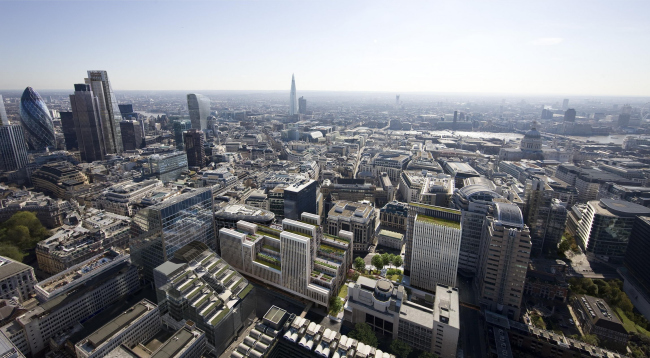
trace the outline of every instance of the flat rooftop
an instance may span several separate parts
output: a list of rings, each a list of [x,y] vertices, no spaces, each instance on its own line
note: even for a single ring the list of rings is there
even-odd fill
[[[155,352],[151,356],[151,358],[167,358],[176,356],[179,352],[188,346],[195,338],[194,334],[187,328],[184,327],[178,331],[169,339]]]
[[[456,229],[460,229],[461,227],[460,222],[459,222],[452,220],[444,219],[440,218],[436,218],[429,216],[421,214],[418,214],[415,221],[431,224],[437,225],[444,226]]]
[[[150,302],[143,300],[124,312],[114,319],[87,337],[86,343],[81,346],[84,349],[90,352],[97,348],[120,331],[126,328],[155,308],[155,305]]]

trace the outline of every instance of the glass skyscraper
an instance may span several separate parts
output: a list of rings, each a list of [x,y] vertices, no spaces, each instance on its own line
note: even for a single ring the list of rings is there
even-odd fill
[[[0,124],[1,126],[5,126],[9,125],[9,124],[6,111],[4,104],[4,101],[2,95],[0,95]]]
[[[72,109],[72,117],[76,135],[77,143],[80,153],[81,159],[86,162],[90,162],[105,159],[106,152],[103,128],[99,111],[99,105],[98,100],[88,84],[75,84],[75,93],[70,96],[70,102]],[[64,130],[68,129],[69,121],[63,122],[63,116],[61,123],[65,125]]]
[[[45,103],[39,94],[32,87],[27,87],[22,94],[20,106],[20,116],[25,132],[25,138],[31,150],[44,150],[48,147],[55,147],[55,138],[53,122],[48,109]]]
[[[184,145],[183,132],[188,130],[192,128],[191,121],[187,120],[173,120],[174,137],[176,144],[176,148],[180,150],[184,150]]]
[[[110,83],[106,71],[88,71],[88,83],[91,87],[93,94],[98,98],[99,112],[103,129],[105,152],[110,154],[115,153],[119,154],[123,152],[123,148],[122,141],[120,123],[122,119],[121,113]]]
[[[11,171],[20,169],[26,166],[28,162],[27,155],[28,150],[24,135],[23,128],[19,125],[2,125],[0,128],[0,170]]]
[[[207,118],[210,114],[210,99],[202,95],[198,94],[188,94],[187,96],[188,108],[191,122],[194,129],[203,130],[207,129]]]
[[[299,113],[298,98],[297,99],[295,80],[293,73],[292,75],[291,89],[290,96],[290,100],[289,115],[291,116],[295,115]]]

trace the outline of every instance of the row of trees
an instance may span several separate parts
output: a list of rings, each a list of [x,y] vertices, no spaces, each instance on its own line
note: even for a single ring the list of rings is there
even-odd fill
[[[429,352],[414,352],[412,348],[406,342],[396,339],[391,341],[390,346],[390,352],[399,358],[409,358],[438,358],[438,356]],[[357,323],[352,331],[348,335],[348,336],[361,342],[376,348],[379,343],[379,341],[373,329],[366,323]]]
[[[39,241],[45,239],[51,235],[49,231],[44,227],[34,213],[30,212],[17,212],[9,219],[0,225],[0,256],[8,257],[20,262],[27,255],[27,251],[34,249]]]
[[[382,254],[377,254],[372,257],[371,263],[378,271],[382,269],[386,266],[393,266],[398,267],[402,265],[403,263],[402,257],[400,255],[396,255],[386,253]],[[365,272],[366,265],[364,260],[360,257],[356,257],[354,261],[353,265],[356,271]]]

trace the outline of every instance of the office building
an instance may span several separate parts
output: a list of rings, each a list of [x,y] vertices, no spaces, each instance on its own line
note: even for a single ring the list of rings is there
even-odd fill
[[[213,197],[211,188],[192,189],[187,192],[170,198],[158,204],[141,209],[133,218],[131,225],[133,237],[130,243],[131,251],[135,261],[144,268],[143,273],[148,279],[152,278],[153,269],[171,258],[174,252],[193,241],[202,242],[216,252],[216,236],[213,212]]]
[[[532,245],[530,241],[530,232],[524,223],[521,211],[516,205],[501,199],[493,205],[485,220],[481,245],[480,264],[477,279],[480,305],[484,309],[505,315],[514,320],[519,320],[526,276]]]
[[[111,255],[103,254],[74,267],[37,284],[35,288],[39,304],[10,323],[0,328],[0,332],[12,341],[21,351],[25,356],[33,356],[41,353],[49,347],[50,340],[70,332],[75,325],[85,320],[117,301],[139,289],[140,285],[137,266],[131,265],[129,255],[113,252]]]
[[[564,122],[575,122],[576,114],[576,113],[575,109],[569,108],[565,111],[564,118]]]
[[[480,177],[480,175],[472,166],[467,163],[462,162],[458,162],[444,161],[442,166],[445,172],[446,173],[452,176],[456,188],[462,188],[464,185],[464,180],[468,178],[476,177]]]
[[[455,181],[450,175],[422,170],[404,170],[400,176],[400,191],[403,201],[408,203],[413,202],[418,202],[431,205],[447,207],[455,188]]]
[[[78,151],[78,143],[73,113],[74,112],[62,111],[59,112],[61,120],[61,126],[64,137],[65,145],[65,149],[69,151]]]
[[[48,109],[45,103],[39,94],[31,87],[27,87],[22,94],[19,108],[21,121],[25,134],[25,138],[30,150],[42,151],[49,147],[54,148],[56,144],[53,122]]]
[[[342,200],[334,203],[334,207],[329,211],[327,219],[327,232],[331,235],[336,235],[342,230],[354,233],[353,246],[354,252],[363,252],[368,251],[370,245],[376,245],[375,231],[376,227],[376,213],[375,209],[372,205],[365,203],[358,203]]]
[[[174,137],[177,150],[183,150],[184,146],[183,140],[183,133],[188,130],[192,128],[192,122],[189,120],[175,120],[172,125],[174,133]]]
[[[314,302],[318,305],[328,307],[330,297],[337,295],[352,261],[352,252],[351,247],[352,233],[343,231],[335,235],[325,235],[320,226],[320,216],[304,213],[299,221],[288,219],[282,221],[282,230],[242,221],[237,223],[237,230],[226,228],[220,229],[219,236],[222,258],[240,272],[257,280],[273,285],[289,294]]]
[[[408,216],[408,204],[406,203],[395,201],[391,201],[384,206],[380,210],[380,223],[383,228],[387,228],[391,230],[402,232],[406,231],[407,220]]]
[[[206,162],[206,158],[204,144],[204,138],[205,134],[201,131],[196,129],[191,129],[183,133],[184,146],[187,157],[189,167],[195,167],[202,168]]]
[[[621,113],[623,114],[619,114],[617,124],[619,125],[617,126],[623,127],[627,126],[630,124],[631,114],[627,113]]]
[[[414,209],[413,231],[412,235],[410,267],[410,282],[412,286],[434,292],[437,284],[452,286],[456,285],[456,279],[461,239],[461,212],[451,209],[432,207],[423,209],[427,214],[419,213]]]
[[[137,206],[144,197],[163,187],[162,181],[155,179],[151,179],[138,182],[129,181],[113,185],[104,191],[94,202],[94,207],[116,214],[130,217],[134,215],[137,210]]]
[[[75,93],[69,96],[73,115],[73,119],[78,147],[82,161],[89,162],[100,160],[104,160],[107,152],[105,145],[104,128],[102,124],[102,118],[100,114],[99,102],[96,96],[92,91],[90,86],[86,84],[75,84]]]
[[[382,247],[389,248],[396,250],[400,252],[403,247],[404,243],[404,236],[403,234],[387,230],[380,230],[377,236],[377,245]]]
[[[524,202],[525,203],[523,212],[525,223],[530,227],[531,239],[533,246],[532,255],[537,256],[544,252],[555,252],[564,232],[567,214],[566,207],[557,199],[553,199],[553,189],[545,182],[543,177],[534,176],[525,181]]]
[[[102,124],[104,139],[104,146],[107,154],[121,154],[123,150],[120,124],[119,123],[122,119],[121,114],[106,71],[89,71],[86,82],[90,87],[93,95],[97,97],[98,108],[98,112]]]
[[[5,107],[4,102],[2,95],[0,95],[0,126],[7,126],[10,124],[9,123]]]
[[[472,179],[468,180],[463,187],[455,192],[452,198],[452,206],[462,212],[462,232],[461,245],[459,255],[459,269],[469,274],[474,275],[478,271],[481,237],[483,230],[483,223],[489,208],[494,200],[503,197],[495,191],[496,189],[495,184],[486,179],[482,178],[476,180]]]
[[[24,134],[24,128],[19,125],[2,125],[0,128],[0,170],[11,171],[22,169],[28,164],[28,148]]]
[[[252,285],[224,260],[202,243],[198,242],[191,242],[175,252],[169,260],[154,269],[154,280],[158,302],[162,313],[168,314],[173,321],[173,326],[193,324],[205,333],[209,347],[216,356],[222,354],[235,335],[251,323],[255,316],[256,298]]]
[[[458,289],[441,285],[437,285],[435,291],[433,326],[434,335],[432,339],[432,352],[442,358],[456,358],[457,349],[457,345],[460,329],[459,300]]]
[[[645,317],[650,317],[650,266],[646,264],[650,253],[650,216],[640,216],[635,219],[630,236],[629,242],[624,259],[625,270],[621,270],[624,278],[624,289],[636,309],[640,311]]]
[[[35,189],[51,195],[56,198],[66,199],[70,199],[70,194],[74,189],[85,185],[89,183],[88,178],[76,167],[67,162],[58,162],[51,164],[43,165],[37,170],[33,172],[31,178]]]
[[[625,255],[632,228],[637,216],[646,216],[650,215],[650,208],[622,200],[603,199],[588,202],[584,213],[577,228],[576,242],[587,252],[615,262],[621,260]]]
[[[207,97],[200,94],[187,94],[187,100],[190,119],[191,123],[191,127],[198,130],[203,131],[207,128],[207,119],[210,114],[210,99]]]
[[[109,352],[105,357],[114,358],[202,358],[208,347],[206,337],[203,331],[197,328],[192,324],[187,324],[175,331],[168,327],[164,327],[159,331],[157,336],[147,341],[142,342],[133,347],[129,347],[125,345],[121,345]],[[168,339],[161,342],[156,338],[164,337]]]
[[[541,298],[545,300],[565,302],[569,294],[569,284],[567,280],[568,265],[563,260],[531,259],[528,267],[524,289],[524,294],[527,295]]]
[[[136,346],[139,342],[147,341],[154,337],[159,332],[162,327],[162,322],[159,310],[157,305],[145,299],[144,299],[116,317],[105,325],[93,332],[87,337],[74,345],[77,358],[102,358],[109,354],[112,350],[122,345],[124,345],[130,348]]]
[[[124,120],[120,122],[120,125],[123,147],[124,150],[133,150],[138,149],[144,147],[144,134],[140,122],[136,120]]]
[[[297,111],[299,110],[297,94],[296,95],[296,91],[295,78],[293,74],[292,75],[291,88],[290,95],[289,112],[289,116],[292,116],[300,113]]]
[[[132,104],[119,104],[118,107],[123,120],[137,120],[138,118],[138,114],[134,112]]]
[[[298,107],[299,109],[299,114],[307,114],[307,100],[302,96],[301,96],[298,101],[299,103]]]
[[[283,217],[286,218],[296,220],[300,218],[303,213],[319,214],[318,210],[320,193],[318,189],[318,182],[312,179],[307,179],[294,182],[284,188],[284,200]]]
[[[0,299],[8,299],[17,298],[18,302],[29,300],[34,292],[34,286],[36,283],[36,279],[34,273],[34,269],[30,266],[21,263],[6,257],[0,256]]]
[[[187,154],[181,150],[163,154],[156,154],[150,155],[147,159],[146,167],[144,170],[146,176],[155,177],[163,182],[164,184],[175,181],[180,177],[182,173],[188,170]]]
[[[0,332],[0,357],[7,358],[26,358],[15,345],[6,337]]]
[[[388,150],[390,151],[378,152],[372,159],[370,168],[364,168],[371,172],[375,177],[379,177],[385,172],[393,185],[397,186],[400,180],[400,174],[406,167],[411,158],[411,153],[407,151]],[[363,171],[362,165],[359,163],[359,171]]]
[[[267,226],[272,224],[275,220],[275,216],[272,212],[254,207],[238,204],[229,204],[214,213],[216,229],[219,230],[222,228],[236,228],[238,221],[243,220],[251,223],[265,225]]]
[[[580,324],[583,334],[592,334],[597,336],[600,341],[611,346],[615,347],[620,351],[626,351],[629,336],[627,331],[618,317],[616,312],[610,308],[608,304],[602,299],[587,295],[576,295],[575,299],[572,304],[577,320],[576,324]]]

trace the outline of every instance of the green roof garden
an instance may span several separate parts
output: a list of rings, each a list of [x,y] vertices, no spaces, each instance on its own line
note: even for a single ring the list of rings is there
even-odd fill
[[[413,203],[409,203],[409,205],[418,207],[428,209],[446,212],[457,214],[461,214],[461,211],[459,210],[448,208],[431,205],[419,203],[415,203],[411,202]]]
[[[224,308],[211,322],[212,325],[215,325],[220,321],[229,313],[230,309],[226,306]]]
[[[251,291],[253,287],[252,284],[248,284],[238,295],[239,298],[242,299]]]
[[[452,220],[437,218],[431,217],[426,215],[418,214],[416,221],[437,225],[444,226],[456,229],[460,229],[461,228],[460,223]]]

